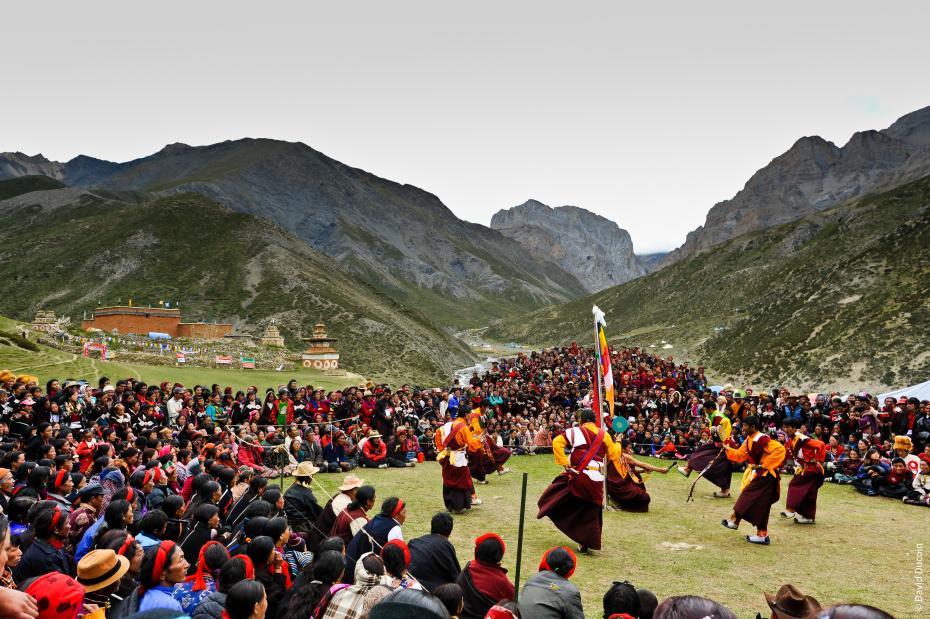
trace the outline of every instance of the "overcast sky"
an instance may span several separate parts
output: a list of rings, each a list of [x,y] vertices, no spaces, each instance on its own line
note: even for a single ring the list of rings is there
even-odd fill
[[[637,252],[667,250],[679,245],[715,202],[732,197],[752,174],[803,135],[818,134],[842,146],[856,130],[885,127],[901,115],[930,104],[928,71],[930,4],[923,2],[648,2],[373,2],[121,2],[16,2],[5,5],[0,35],[6,55],[0,86],[0,151],[16,150],[64,161],[80,153],[120,162],[152,153],[171,141],[199,145],[248,136],[301,141],[345,163],[436,193],[459,217],[487,225],[493,212],[535,198],[550,205],[575,204],[610,218],[631,232]]]

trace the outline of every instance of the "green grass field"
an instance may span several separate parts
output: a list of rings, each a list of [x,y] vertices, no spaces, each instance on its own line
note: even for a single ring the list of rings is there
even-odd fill
[[[900,618],[918,617],[912,601],[916,544],[927,540],[929,510],[885,499],[864,497],[849,487],[827,484],[821,489],[817,525],[807,526],[779,521],[778,513],[783,507],[788,478],[782,480],[782,501],[773,507],[770,534],[774,543],[767,547],[751,545],[742,539],[752,528],[745,524],[736,532],[725,529],[718,522],[729,514],[733,501],[712,498],[713,485],[699,481],[694,503],[684,503],[691,483],[673,471],[665,475],[653,474],[646,483],[652,497],[649,514],[636,514],[613,511],[605,513],[603,548],[599,554],[581,556],[573,581],[581,588],[587,618],[601,618],[601,597],[614,581],[627,580],[637,586],[654,590],[660,600],[671,595],[698,594],[723,602],[741,618],[754,618],[757,611],[768,617],[763,591],[774,593],[782,583],[791,582],[826,605],[844,600],[872,604]],[[477,486],[484,504],[457,518],[452,538],[462,563],[472,557],[473,539],[488,530],[501,534],[508,548],[503,563],[514,577],[522,471],[529,474],[521,583],[535,571],[544,550],[555,545],[573,545],[547,520],[536,520],[536,500],[559,469],[548,455],[511,457],[512,474],[492,478],[487,486]],[[430,516],[443,508],[439,465],[429,462],[412,469],[354,471],[377,488],[378,503],[392,494],[402,497],[409,504],[405,540],[428,533]],[[316,479],[331,494],[342,476],[321,474]],[[315,489],[319,500],[326,501],[321,490]],[[735,476],[733,494],[740,486]]]
[[[321,372],[303,369],[297,371],[249,370],[199,367],[193,366],[163,366],[123,363],[118,360],[102,361],[99,357],[89,358],[43,346],[39,352],[31,352],[14,345],[10,346],[0,345],[0,369],[8,369],[17,374],[37,375],[43,385],[49,378],[66,379],[86,379],[94,384],[100,376],[106,376],[114,382],[118,379],[130,377],[141,379],[150,384],[158,384],[163,381],[178,382],[188,386],[218,384],[231,387],[235,390],[244,389],[251,385],[258,386],[260,390],[286,383],[293,377],[302,385],[309,384],[326,389],[342,388],[365,380],[359,376],[351,373],[344,376],[327,376]],[[0,322],[0,330],[18,331],[13,320],[2,318]]]

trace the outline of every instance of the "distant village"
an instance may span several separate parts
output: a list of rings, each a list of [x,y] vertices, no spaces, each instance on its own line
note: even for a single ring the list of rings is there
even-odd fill
[[[340,367],[336,338],[329,337],[324,322],[315,323],[311,336],[301,338],[307,347],[299,355],[288,350],[283,336],[272,318],[260,336],[236,332],[231,323],[183,322],[180,309],[163,306],[146,307],[129,304],[96,308],[90,315],[82,318],[79,332],[74,328],[69,317],[59,317],[49,310],[36,311],[31,330],[43,334],[43,343],[86,356],[99,356],[106,360],[118,358],[125,361],[163,365],[188,365],[210,367],[240,367],[244,369],[293,369],[300,367],[318,370],[330,375],[343,375],[347,372]]]

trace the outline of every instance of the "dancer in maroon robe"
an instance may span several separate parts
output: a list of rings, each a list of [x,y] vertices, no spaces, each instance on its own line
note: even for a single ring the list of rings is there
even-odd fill
[[[436,433],[434,438],[437,451],[437,459],[441,466],[444,504],[449,511],[459,514],[472,507],[482,503],[475,495],[469,467],[468,449],[480,449],[481,443],[473,437],[466,421],[460,417],[444,424]]]
[[[615,461],[619,456],[619,451],[603,427],[597,428],[594,410],[584,408],[581,412],[581,425],[566,430],[554,439],[552,444],[554,460],[566,470],[557,476],[542,494],[538,502],[539,511],[536,518],[550,517],[556,527],[579,545],[579,551],[600,550],[603,520],[604,468],[607,460]],[[566,447],[571,450],[569,456],[564,455]]]
[[[468,453],[469,467],[472,477],[481,485],[488,484],[486,476],[495,472],[500,476],[510,472],[510,469],[504,466],[511,455],[511,450],[496,445],[491,439],[486,429],[487,419],[482,410],[492,410],[490,400],[484,399],[480,408],[476,408],[468,412],[465,416],[472,435],[480,443],[480,447],[476,449],[469,448]]]
[[[607,493],[609,497],[621,510],[631,512],[648,512],[648,507],[651,500],[640,472],[644,471],[667,474],[674,463],[667,468],[659,467],[637,460],[633,454],[631,444],[628,438],[624,437],[621,441],[621,455],[616,461],[612,460],[607,466]]]
[[[788,438],[786,445],[787,456],[795,462],[795,473],[788,485],[786,509],[779,514],[784,518],[793,518],[797,524],[815,524],[817,497],[825,478],[823,464],[826,452],[826,445],[821,441],[797,432],[797,421],[787,418],[782,424]]]
[[[725,447],[728,458],[734,462],[746,462],[747,466],[744,472],[740,494],[733,508],[733,514],[727,519],[722,520],[720,524],[735,531],[742,520],[746,520],[757,527],[757,535],[746,535],[746,541],[756,544],[769,544],[770,540],[767,529],[771,505],[778,501],[780,492],[779,468],[784,461],[785,448],[776,440],[758,431],[760,423],[758,417],[750,415],[743,420],[743,427],[746,438],[738,448]]]

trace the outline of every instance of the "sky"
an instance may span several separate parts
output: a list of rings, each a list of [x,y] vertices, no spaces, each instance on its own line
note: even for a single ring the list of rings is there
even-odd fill
[[[16,2],[5,6],[0,35],[8,52],[0,85],[0,151],[19,151],[64,161],[81,153],[118,162],[146,156],[173,142],[201,145],[250,136],[303,142],[345,163],[435,193],[460,218],[487,225],[493,213],[533,198],[553,206],[571,204],[599,213],[631,232],[637,253],[669,250],[681,244],[716,202],[732,197],[754,173],[804,135],[820,135],[842,146],[856,130],[884,128],[906,113],[930,105],[928,2],[760,2],[435,2],[242,2],[238,1],[99,2]]]

